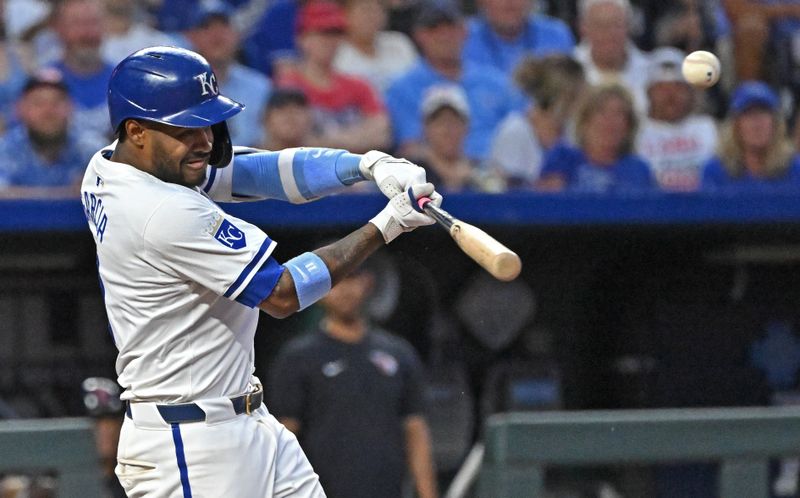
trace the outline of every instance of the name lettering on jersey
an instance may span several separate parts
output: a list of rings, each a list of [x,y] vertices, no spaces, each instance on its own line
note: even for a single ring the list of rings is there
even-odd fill
[[[244,232],[231,223],[227,220],[223,220],[223,221],[216,233],[215,233],[214,238],[224,245],[232,249],[240,249],[246,246],[246,240]]]
[[[212,73],[205,72],[194,76],[194,79],[200,83],[202,92],[201,95],[204,96],[209,94],[215,95],[219,95],[219,90],[215,75]]]
[[[93,193],[83,192],[82,195],[82,202],[84,210],[84,213],[89,223],[94,226],[96,235],[98,242],[102,243],[108,222],[108,218],[102,200]]]

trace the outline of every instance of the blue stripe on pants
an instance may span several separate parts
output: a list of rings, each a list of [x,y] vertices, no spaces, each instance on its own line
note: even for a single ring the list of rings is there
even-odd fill
[[[188,472],[185,458],[184,447],[180,431],[180,426],[176,423],[171,424],[173,440],[175,445],[176,455],[183,492],[183,498],[192,498],[192,494],[188,476]]]

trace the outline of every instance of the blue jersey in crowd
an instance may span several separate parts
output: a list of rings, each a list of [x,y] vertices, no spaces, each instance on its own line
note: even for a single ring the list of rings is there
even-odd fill
[[[245,39],[242,44],[242,52],[246,64],[268,75],[272,75],[273,63],[278,59],[287,57],[296,58],[295,37],[295,25],[299,8],[296,0],[278,0],[267,9],[261,18],[253,28],[252,34]]]
[[[515,40],[509,41],[502,38],[491,28],[484,16],[472,18],[468,25],[468,34],[463,51],[464,60],[491,66],[510,76],[524,55],[531,55],[540,57],[556,53],[571,55],[575,45],[573,34],[565,23],[558,19],[542,15],[532,15],[528,20],[522,32]]]
[[[541,175],[545,176],[554,173],[562,175],[566,181],[566,190],[580,192],[605,193],[621,193],[646,190],[656,186],[648,163],[637,155],[631,154],[623,155],[615,164],[600,166],[591,163],[582,149],[564,144],[557,144],[546,155],[542,169]]]
[[[470,109],[470,120],[468,133],[464,145],[466,155],[474,160],[482,160],[488,156],[491,139],[497,126],[511,110],[524,108],[524,100],[520,92],[514,89],[506,79],[490,68],[471,64],[466,64],[458,82],[450,80],[438,72],[424,60],[421,60],[406,73],[394,81],[385,92],[385,103],[390,115],[394,136],[394,144],[401,145],[408,142],[421,142],[423,133],[422,126],[421,104],[427,89],[438,84],[457,84],[464,89]]]
[[[245,111],[227,120],[233,143],[244,146],[258,147],[263,140],[261,123],[268,99],[271,93],[271,84],[269,79],[261,73],[244,65],[236,63],[230,66],[226,80],[221,83],[221,91],[230,98],[245,105]]]
[[[702,172],[701,189],[705,190],[726,189],[737,189],[753,191],[783,189],[800,189],[800,155],[796,154],[791,157],[790,165],[783,175],[769,178],[757,177],[746,171],[740,176],[732,177],[725,168],[722,159],[717,156],[710,159],[705,165]]]
[[[61,62],[53,66],[60,71],[75,107],[73,122],[78,128],[89,130],[97,134],[109,136],[114,132],[110,128],[107,104],[107,94],[110,77],[114,67],[109,64],[104,64],[101,69],[91,75],[81,75],[74,72]]]
[[[53,163],[49,163],[36,153],[30,140],[27,129],[23,126],[15,126],[0,137],[0,186],[53,187],[79,185],[86,168],[86,164],[96,151],[107,144],[105,139],[90,132],[80,131],[74,127],[70,130],[65,148]]]

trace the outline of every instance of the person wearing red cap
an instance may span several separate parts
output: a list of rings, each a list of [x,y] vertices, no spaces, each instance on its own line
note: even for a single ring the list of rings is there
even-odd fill
[[[388,147],[390,138],[389,120],[380,97],[368,83],[360,79],[338,73],[333,67],[333,61],[346,28],[346,19],[343,9],[335,2],[315,0],[304,5],[299,12],[296,25],[297,47],[301,58],[295,67],[286,69],[276,76],[276,82],[279,87],[293,87],[301,89],[307,95],[315,116],[315,139],[312,145],[346,149],[355,152],[363,152]]]

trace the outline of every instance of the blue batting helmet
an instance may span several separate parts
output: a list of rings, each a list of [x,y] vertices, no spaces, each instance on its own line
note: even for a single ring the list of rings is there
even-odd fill
[[[113,71],[109,82],[108,103],[112,129],[118,131],[124,121],[130,118],[157,122],[180,127],[192,128],[211,127],[214,137],[214,145],[209,163],[213,166],[224,167],[229,163],[232,156],[232,145],[225,120],[239,113],[245,106],[220,94],[216,78],[208,62],[199,54],[182,48],[158,46],[141,49],[122,60]]]

